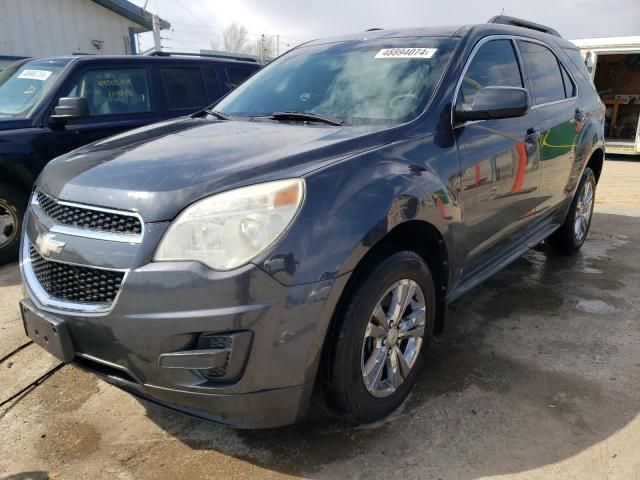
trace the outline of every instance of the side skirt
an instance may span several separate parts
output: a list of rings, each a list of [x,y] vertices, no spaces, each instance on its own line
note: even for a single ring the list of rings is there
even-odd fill
[[[471,276],[451,290],[447,296],[447,305],[461,296],[522,256],[531,248],[536,246],[550,235],[561,226],[557,218],[550,217],[547,221],[543,221],[533,227],[532,232],[524,242],[520,242],[513,247],[506,250],[505,254],[499,257],[484,268],[477,271]]]

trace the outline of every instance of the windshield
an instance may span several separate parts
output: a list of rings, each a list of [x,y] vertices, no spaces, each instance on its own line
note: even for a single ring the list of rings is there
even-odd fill
[[[268,116],[276,112],[304,112],[340,120],[346,125],[365,124],[395,124],[415,118],[426,106],[457,42],[456,38],[418,37],[406,37],[375,40],[361,40],[300,47],[286,54],[254,75],[215,106],[216,111],[235,117]]]
[[[35,60],[20,64],[15,64],[8,67],[0,73],[0,118],[5,117],[21,118],[26,116],[29,112],[51,87],[70,59],[53,59],[51,60]]]

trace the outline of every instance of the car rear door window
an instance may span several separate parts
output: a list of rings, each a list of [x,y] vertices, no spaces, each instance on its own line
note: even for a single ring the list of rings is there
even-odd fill
[[[201,69],[198,67],[176,68],[178,67],[163,67],[161,70],[161,76],[165,91],[169,110],[195,110],[205,107],[208,103]]]
[[[254,73],[254,70],[250,70],[245,68],[226,68],[226,72],[229,84],[229,88],[235,88],[243,82]]]
[[[519,41],[518,43],[526,68],[528,74],[531,79],[533,91],[535,99],[534,103],[538,105],[565,99],[565,88],[560,65],[558,60],[554,53],[548,48],[538,43],[526,41]]]
[[[108,68],[85,71],[65,96],[78,97],[83,97],[87,99],[90,116],[138,113],[151,111],[151,105],[147,75],[147,71],[142,68]]]

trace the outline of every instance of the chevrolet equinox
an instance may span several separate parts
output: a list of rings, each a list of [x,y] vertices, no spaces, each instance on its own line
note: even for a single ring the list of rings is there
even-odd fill
[[[604,110],[576,47],[550,28],[501,15],[484,24],[467,27],[369,31],[349,36],[308,42],[283,55],[212,106],[194,115],[147,126],[102,140],[59,157],[48,164],[37,180],[25,219],[21,247],[21,271],[29,298],[20,303],[27,336],[65,362],[72,362],[141,397],[199,416],[243,428],[266,428],[294,423],[305,415],[314,385],[323,388],[329,406],[353,423],[373,422],[390,413],[405,400],[422,368],[432,336],[442,332],[449,303],[542,241],[565,254],[577,251],[585,241],[591,221],[596,186],[604,161],[603,132]]]

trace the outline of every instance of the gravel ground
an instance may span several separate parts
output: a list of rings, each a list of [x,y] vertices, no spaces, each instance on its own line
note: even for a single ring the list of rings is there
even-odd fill
[[[603,192],[588,241],[579,256],[558,258],[540,246],[452,305],[449,328],[433,345],[428,364],[410,398],[390,419],[372,426],[354,428],[333,418],[317,404],[306,424],[270,431],[238,431],[195,419],[137,399],[70,365],[59,369],[24,396],[0,408],[0,479],[62,479],[306,478],[503,479],[640,479],[640,218],[640,204],[622,193],[632,175],[640,174],[640,161],[607,162],[598,196]],[[0,401],[32,382],[58,363],[35,345],[28,345],[0,365]],[[16,303],[22,294],[16,265],[0,268],[0,358],[25,343]]]

